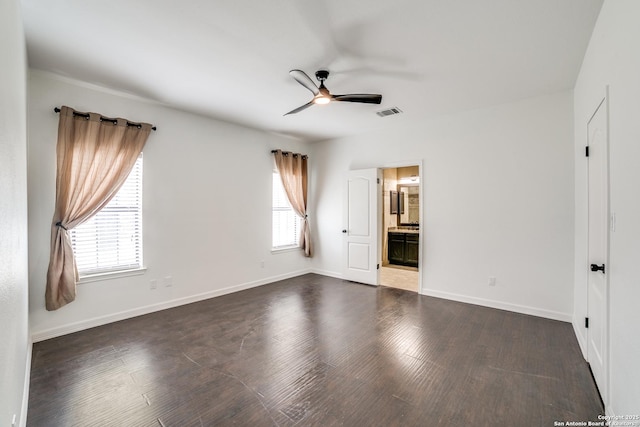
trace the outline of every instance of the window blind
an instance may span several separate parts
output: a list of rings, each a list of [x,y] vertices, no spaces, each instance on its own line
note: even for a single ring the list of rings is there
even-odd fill
[[[97,274],[138,268],[142,268],[142,155],[141,153],[127,179],[116,195],[103,209],[86,222],[76,227],[70,231],[72,245],[77,266],[80,276],[85,276]]]
[[[277,171],[273,171],[272,212],[272,246],[274,249],[294,246],[299,246],[300,220],[298,216],[294,211],[289,202],[282,184],[281,179]]]

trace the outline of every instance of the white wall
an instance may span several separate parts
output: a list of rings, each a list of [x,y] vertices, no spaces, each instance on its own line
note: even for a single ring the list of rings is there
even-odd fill
[[[609,84],[610,180],[610,208],[616,215],[616,229],[610,236],[609,294],[610,330],[610,388],[608,412],[619,414],[640,414],[640,334],[637,329],[640,324],[640,286],[638,263],[640,256],[640,166],[640,24],[640,3],[636,0],[606,0],[603,6],[592,36],[574,91],[576,180],[575,297],[574,325],[584,349],[586,334],[583,323],[586,316],[587,240],[586,162],[584,158],[584,148],[587,139],[586,124]]]
[[[314,144],[313,172],[315,192],[310,194],[317,209],[315,268],[327,274],[341,276],[343,256],[342,237],[345,175],[349,169],[387,166],[394,163],[415,164],[423,160],[422,178],[424,218],[420,221],[425,243],[421,249],[423,293],[569,321],[573,308],[573,166],[572,93],[566,92],[428,120],[418,126],[409,126],[401,115],[379,119],[397,122],[391,129]],[[498,278],[495,288],[487,285],[489,275]]]
[[[271,176],[273,165],[271,149],[280,148],[305,152],[305,144],[262,132],[178,111],[156,104],[101,90],[38,71],[31,71],[29,79],[29,247],[30,308],[32,335],[37,340],[140,313],[268,282],[307,271],[311,264],[299,251],[271,254]],[[63,104],[81,111],[89,111],[153,123],[159,129],[151,134],[144,151],[143,229],[144,263],[148,269],[144,275],[80,284],[76,301],[54,312],[47,312],[44,307],[45,280],[49,254],[49,240],[55,193],[55,152],[58,116],[52,109]],[[162,278],[172,275],[173,287],[162,287]],[[158,289],[150,290],[150,279],[159,280]]]
[[[0,1],[0,55],[2,62],[0,69],[0,350],[0,425],[10,426],[14,415],[16,416],[16,425],[24,425],[26,421],[26,410],[31,348],[28,329],[28,289],[27,184],[26,87],[26,56],[19,0]]]

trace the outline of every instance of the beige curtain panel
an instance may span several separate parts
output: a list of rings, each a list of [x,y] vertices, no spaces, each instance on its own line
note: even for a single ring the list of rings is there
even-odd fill
[[[111,200],[125,181],[131,171],[149,136],[152,126],[146,123],[132,125],[124,119],[106,119],[96,113],[79,113],[68,107],[62,106],[60,111],[57,146],[57,165],[55,210],[51,230],[51,250],[45,296],[46,310],[55,310],[73,301],[76,296],[76,285],[78,274],[68,231],[88,220]]]
[[[285,192],[293,209],[302,220],[302,228],[300,236],[300,246],[303,250],[306,257],[312,257],[312,252],[309,223],[307,215],[307,182],[308,178],[307,167],[307,156],[296,153],[284,152],[281,150],[274,150],[273,152],[277,169],[282,181]]]

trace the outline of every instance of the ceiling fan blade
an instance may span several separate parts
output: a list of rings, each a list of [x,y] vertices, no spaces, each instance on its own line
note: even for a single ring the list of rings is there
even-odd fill
[[[289,71],[289,73],[296,81],[309,90],[316,96],[319,92],[318,88],[307,74],[300,70],[296,69]]]
[[[284,116],[297,113],[309,107],[314,104],[314,102],[313,100],[295,109],[288,112],[289,113],[284,114]]]
[[[378,94],[348,94],[344,95],[332,95],[332,101],[339,101],[354,102],[363,103],[380,104],[382,99],[382,95]]]

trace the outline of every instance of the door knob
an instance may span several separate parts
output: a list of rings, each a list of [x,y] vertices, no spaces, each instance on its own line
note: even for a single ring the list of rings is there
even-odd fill
[[[605,264],[603,264],[600,266],[599,266],[596,264],[591,264],[590,266],[590,270],[593,272],[602,271],[603,275],[605,272]]]

